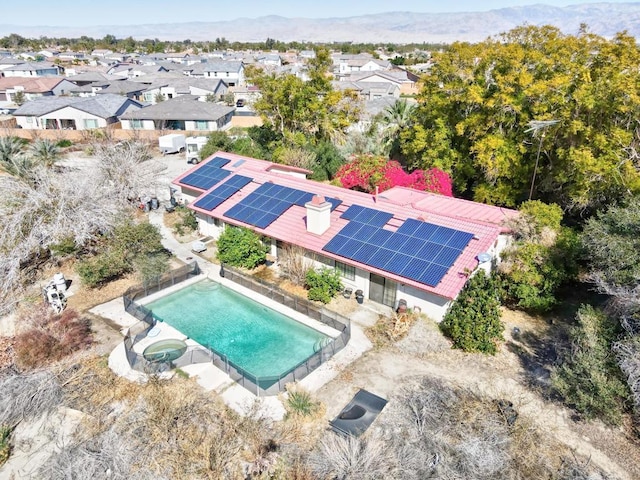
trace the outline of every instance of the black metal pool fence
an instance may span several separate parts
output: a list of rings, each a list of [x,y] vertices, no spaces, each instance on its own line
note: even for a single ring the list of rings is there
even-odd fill
[[[148,361],[140,354],[133,350],[133,346],[147,335],[148,331],[155,325],[155,320],[150,310],[137,303],[136,300],[193,277],[201,272],[196,262],[169,273],[153,285],[131,287],[123,296],[125,310],[142,322],[131,328],[124,341],[125,350],[129,364],[133,369],[148,373],[155,373],[172,368],[179,368],[196,363],[212,363],[227,374],[236,382],[257,396],[275,395],[284,390],[287,383],[299,381],[331,358],[349,343],[351,333],[350,320],[346,317],[313,303],[306,299],[291,294],[261,279],[249,276],[230,267],[224,266],[224,277],[229,280],[324,324],[339,332],[338,336],[323,342],[311,356],[288,371],[278,376],[256,377],[232,362],[223,354],[210,347],[189,346],[184,355],[169,363],[155,364]]]

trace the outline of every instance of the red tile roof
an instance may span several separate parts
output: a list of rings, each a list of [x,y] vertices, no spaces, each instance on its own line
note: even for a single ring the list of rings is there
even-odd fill
[[[211,211],[202,210],[192,204],[188,207],[204,215],[222,219],[227,223],[242,226],[246,224],[224,216],[226,211],[264,183],[270,182],[343,201],[331,214],[330,228],[320,236],[306,231],[306,208],[293,205],[271,224],[264,229],[248,226],[257,232],[284,242],[299,245],[310,251],[386,277],[396,281],[448,299],[454,299],[467,281],[467,273],[478,266],[477,255],[490,249],[496,241],[500,233],[506,230],[503,224],[505,220],[517,215],[516,211],[404,188],[395,188],[375,196],[301,178],[272,170],[273,163],[219,151],[210,158],[218,156],[232,160],[222,168],[253,178],[252,182]],[[434,287],[321,250],[349,221],[339,217],[347,208],[353,204],[384,211],[394,215],[384,228],[394,231],[407,219],[411,218],[471,233],[474,237],[439,283]],[[204,161],[174,180],[175,184],[194,191],[203,191],[181,183],[182,178],[201,167]],[[238,160],[245,160],[241,165],[234,166]],[[210,188],[215,189],[219,183]]]

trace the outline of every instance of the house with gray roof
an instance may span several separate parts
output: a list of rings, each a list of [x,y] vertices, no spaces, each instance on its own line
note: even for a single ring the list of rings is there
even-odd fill
[[[217,78],[222,80],[230,87],[241,85],[245,83],[244,70],[243,62],[239,61],[214,61],[212,62],[207,62],[204,66],[204,76],[208,78]]]
[[[122,129],[163,130],[182,130],[207,132],[228,129],[231,125],[231,121],[235,108],[204,101],[199,101],[198,97],[193,95],[183,95],[134,111],[130,111],[121,117]]]
[[[56,96],[44,97],[28,102],[19,107],[13,114],[19,127],[25,129],[53,129],[86,130],[105,127],[110,124],[117,123],[122,115],[128,112],[142,108],[142,104],[134,100],[120,95],[109,94],[92,97],[60,97]]]
[[[43,62],[21,62],[1,70],[2,75],[6,77],[40,77],[54,75],[60,75],[62,72],[62,68],[51,63]]]
[[[178,97],[184,95],[193,95],[204,101],[207,97],[214,96],[217,100],[228,91],[228,85],[223,81],[218,79],[210,78],[186,77],[188,76],[169,74],[160,74],[141,78],[145,80],[149,79],[151,82],[143,93],[141,98],[145,103],[156,104],[161,95],[166,100]]]

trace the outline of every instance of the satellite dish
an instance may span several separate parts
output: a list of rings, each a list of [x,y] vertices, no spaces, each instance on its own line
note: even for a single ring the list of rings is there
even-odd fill
[[[477,259],[479,263],[483,263],[488,262],[492,260],[492,255],[489,253],[485,252],[477,255]]]

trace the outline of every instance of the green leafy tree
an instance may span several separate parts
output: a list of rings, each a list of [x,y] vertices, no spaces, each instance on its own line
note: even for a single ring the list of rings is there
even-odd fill
[[[343,289],[339,272],[333,269],[323,268],[319,270],[309,269],[306,274],[306,284],[308,288],[308,296],[309,300],[318,301],[325,303],[329,303],[334,296]]]
[[[161,242],[162,236],[158,228],[148,222],[135,223],[131,221],[125,221],[115,227],[112,233],[103,238],[102,252],[78,263],[77,270],[83,282],[90,287],[99,286],[137,269],[142,281],[148,282],[165,272],[168,268],[168,261],[169,257]]]
[[[220,236],[217,241],[217,257],[221,263],[251,269],[265,262],[268,249],[262,241],[260,236],[251,230],[241,227],[236,227],[228,226]]]
[[[613,198],[623,198],[640,190],[640,173],[636,166],[639,137],[633,124],[640,111],[640,95],[636,86],[640,81],[640,51],[635,38],[623,32],[608,40],[582,30],[578,35],[564,35],[555,27],[524,26],[477,44],[455,43],[444,53],[434,53],[434,65],[424,77],[414,125],[401,133],[403,152],[413,165],[423,168],[436,166],[452,174],[457,192],[473,199],[500,205],[514,206],[527,198],[538,157],[539,161],[534,196],[576,214],[585,209],[599,209]],[[555,124],[532,136],[531,121],[558,120]]]
[[[332,180],[339,168],[347,161],[334,144],[328,141],[321,141],[316,145],[314,150],[316,157],[316,163],[310,178],[317,181],[321,181]]]
[[[225,132],[221,131],[214,131],[209,134],[207,142],[202,148],[199,154],[201,160],[205,159],[213,154],[218,151],[231,151],[231,147],[233,142]]]
[[[571,349],[565,353],[564,362],[552,373],[552,384],[554,389],[566,403],[588,418],[600,418],[613,425],[621,423],[622,414],[627,410],[629,401],[629,391],[622,377],[622,373],[616,363],[615,358],[611,353],[611,346],[620,332],[619,325],[600,311],[588,305],[582,305],[576,315],[577,325],[570,331]]]
[[[297,133],[301,133],[315,141],[324,140],[342,140],[348,126],[359,118],[360,106],[356,93],[352,91],[338,91],[333,89],[330,78],[331,66],[332,65],[328,50],[319,48],[314,59],[310,59],[308,73],[310,78],[307,82],[292,74],[279,75],[254,68],[247,68],[247,81],[259,87],[262,96],[254,102],[254,109],[262,118],[266,126],[272,128],[283,137]]]
[[[498,342],[503,341],[502,333],[505,327],[501,321],[497,286],[494,279],[485,275],[481,270],[471,277],[440,324],[441,331],[453,341],[453,347],[469,352],[479,352],[491,354],[496,354]]]
[[[523,203],[520,217],[513,221],[511,226],[516,237],[515,243],[503,252],[500,267],[500,276],[503,295],[506,303],[522,309],[536,311],[548,311],[558,302],[557,292],[562,285],[574,279],[577,274],[577,260],[579,252],[579,240],[577,234],[569,228],[561,226],[562,211],[558,205],[547,205],[539,201],[532,201]]]
[[[612,293],[617,289],[629,289],[633,290],[640,286],[640,197],[633,197],[625,205],[613,206],[588,220],[585,225],[581,236],[581,240],[587,255],[588,266],[592,277],[605,292]]]
[[[26,100],[25,94],[22,90],[18,90],[13,96],[13,101],[16,105],[20,106],[24,104]]]

